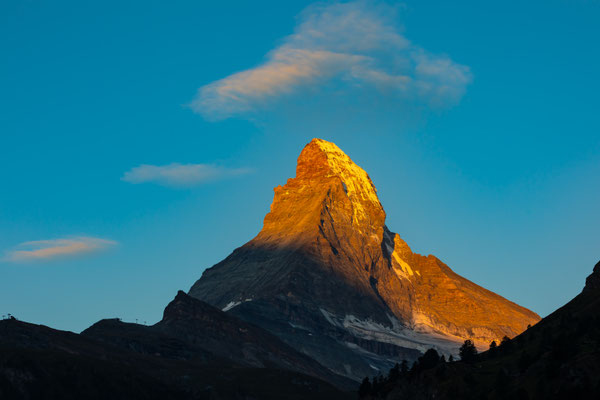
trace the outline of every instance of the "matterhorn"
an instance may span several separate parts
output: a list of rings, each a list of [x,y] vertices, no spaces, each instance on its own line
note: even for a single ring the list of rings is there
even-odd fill
[[[438,258],[414,253],[404,240],[385,225],[386,216],[370,176],[333,143],[314,138],[302,151],[297,162],[296,177],[275,188],[274,200],[258,235],[216,265],[207,269],[189,291],[189,295],[269,331],[291,346],[311,357],[335,373],[357,380],[365,376],[386,373],[390,366],[404,359],[412,361],[430,347],[448,356],[456,353],[462,342],[468,338],[482,348],[507,336],[512,338],[540,320],[538,315],[456,274]]]

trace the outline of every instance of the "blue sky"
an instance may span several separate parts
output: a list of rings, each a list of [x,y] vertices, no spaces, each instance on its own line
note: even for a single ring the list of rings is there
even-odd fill
[[[77,332],[101,318],[113,317],[154,323],[178,289],[187,290],[205,270],[258,233],[275,187],[294,175],[296,157],[313,136],[333,141],[371,175],[388,216],[387,224],[421,254],[435,254],[460,274],[545,316],[577,294],[600,255],[600,119],[599,1],[449,2],[437,1],[314,3],[305,1],[221,2],[103,2],[11,0],[0,3],[0,182],[0,313]]]

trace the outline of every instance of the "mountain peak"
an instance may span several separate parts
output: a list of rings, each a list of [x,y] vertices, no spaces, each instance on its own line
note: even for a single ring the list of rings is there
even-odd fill
[[[286,238],[290,238],[290,233],[300,231],[304,234],[313,232],[324,221],[335,216],[337,224],[347,224],[362,232],[378,232],[377,236],[381,237],[385,220],[385,213],[377,196],[377,192],[368,174],[354,162],[334,143],[315,138],[305,146],[297,160],[296,177],[288,180],[287,185],[275,187],[275,194],[270,213],[266,216],[263,231],[269,232],[269,236],[276,231],[283,231]]]
[[[285,185],[276,187],[271,210],[265,217],[262,231],[256,239],[263,244],[270,243],[293,248],[313,244],[325,229],[324,224],[340,227],[348,227],[345,232],[353,230],[369,236],[374,235],[380,243],[383,236],[383,228],[385,221],[385,213],[377,196],[376,190],[368,174],[354,162],[334,143],[315,138],[305,146],[297,160],[296,177],[289,179]]]
[[[302,151],[298,159],[296,173],[296,179],[303,179],[325,178],[333,176],[339,177],[342,181],[343,186],[346,193],[351,200],[361,203],[365,202],[370,203],[378,208],[382,208],[377,195],[377,191],[368,174],[360,167],[355,163],[335,144],[315,137],[311,142],[308,143]]]
[[[336,372],[356,378],[372,372],[373,360],[365,362],[359,346],[371,354],[382,352],[379,360],[384,364],[400,354],[406,355],[406,349],[421,349],[433,346],[450,354],[467,338],[482,347],[505,336],[512,337],[539,320],[539,316],[459,276],[433,255],[425,257],[413,252],[405,241],[385,227],[386,216],[369,175],[333,143],[320,139],[314,139],[305,146],[297,160],[296,176],[276,188],[270,211],[265,217],[263,228],[255,238],[236,250],[222,262],[206,270],[190,290],[190,295],[260,325],[267,326],[291,344],[299,340],[309,353]],[[302,327],[305,340],[289,330],[297,326]]]

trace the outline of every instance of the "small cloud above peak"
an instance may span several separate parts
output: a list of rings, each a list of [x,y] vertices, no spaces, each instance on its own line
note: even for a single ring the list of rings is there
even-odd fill
[[[447,56],[434,54],[412,43],[404,36],[402,27],[397,22],[397,8],[386,4],[372,1],[356,1],[352,2],[320,4],[310,6],[300,14],[294,33],[283,39],[282,44],[269,52],[264,62],[256,67],[238,72],[201,87],[191,104],[192,109],[208,119],[217,120],[250,113],[267,108],[275,99],[301,92],[301,88],[315,88],[321,90],[327,82],[333,84],[337,90],[351,90],[357,87],[368,88],[382,94],[395,96],[405,101],[426,104],[433,107],[449,107],[459,102],[473,78],[469,67],[456,63]]]
[[[97,252],[117,245],[117,242],[112,240],[93,237],[80,236],[80,237],[63,238],[46,240],[30,241],[21,243],[14,249],[8,252],[4,261],[15,262],[30,262],[51,260],[66,257],[70,257]]]
[[[135,184],[146,183],[152,183],[164,186],[175,187],[190,187],[200,185],[209,182],[236,176],[244,175],[253,171],[248,168],[231,168],[209,164],[188,164],[173,163],[163,166],[143,164],[133,168],[125,173],[121,179],[126,182]]]

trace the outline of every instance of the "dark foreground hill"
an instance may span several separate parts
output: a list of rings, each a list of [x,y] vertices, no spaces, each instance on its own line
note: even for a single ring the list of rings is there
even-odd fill
[[[424,360],[409,372],[392,371],[391,376],[381,382],[377,381],[374,388],[363,390],[364,398],[407,399],[524,399],[600,399],[600,262],[589,277],[582,292],[571,301],[514,339],[505,341],[498,347],[478,355],[468,362],[463,361],[447,363],[434,359]]]
[[[253,326],[180,292],[166,309],[163,320],[153,326],[124,323],[118,320],[102,320],[80,334],[56,330],[15,320],[0,321],[0,399],[273,399],[290,398],[343,399],[350,395],[323,380],[333,381],[341,386],[349,382],[334,375],[315,361],[296,351],[262,329]]]

